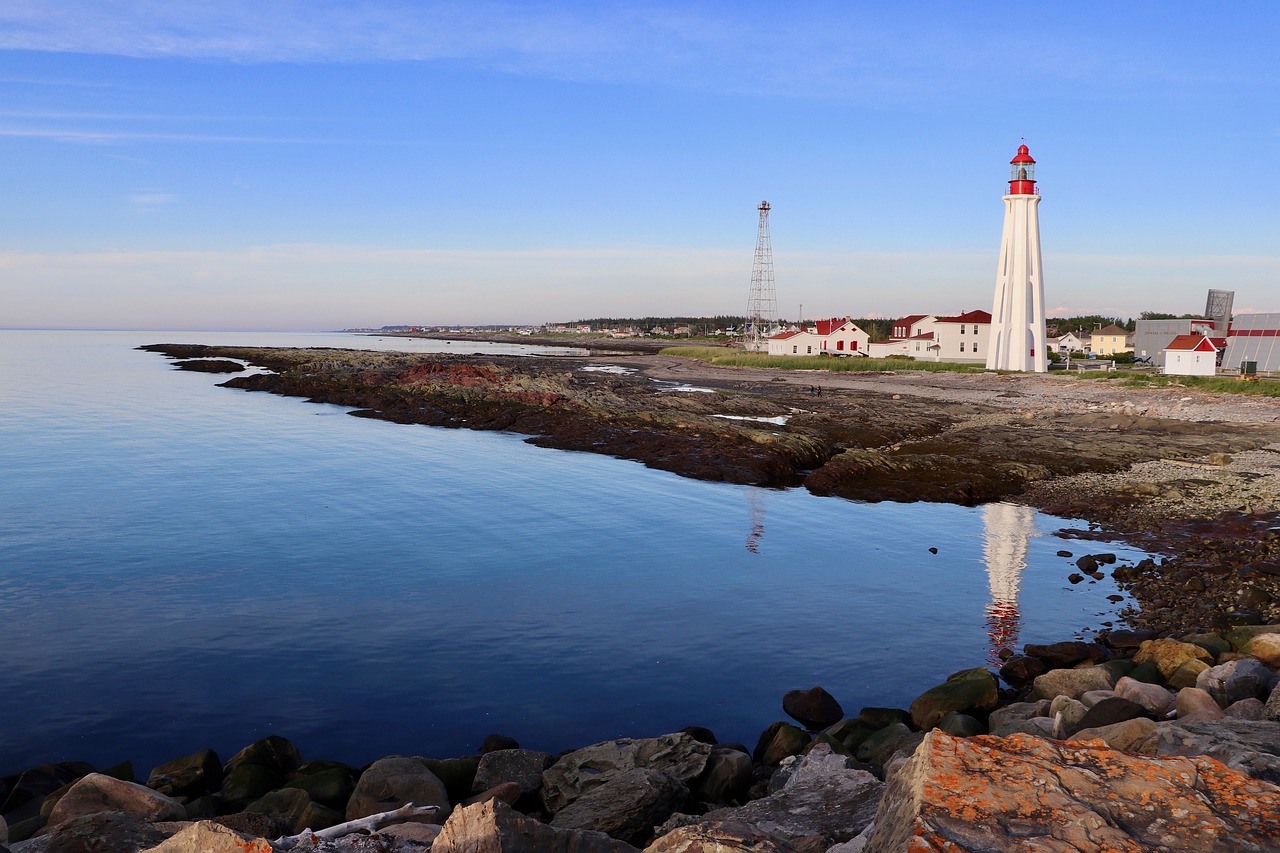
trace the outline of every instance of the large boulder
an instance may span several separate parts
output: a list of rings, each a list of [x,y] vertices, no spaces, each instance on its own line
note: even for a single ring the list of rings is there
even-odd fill
[[[448,819],[431,847],[432,853],[540,853],[636,853],[638,848],[600,832],[556,828],[519,813],[501,801],[490,800],[457,809]]]
[[[788,841],[750,824],[725,820],[704,820],[697,823],[680,827],[660,837],[645,849],[645,853],[795,853],[795,848]]]
[[[1164,717],[1174,706],[1175,694],[1162,686],[1136,680],[1127,676],[1119,678],[1115,687],[1115,695],[1141,705],[1157,717]]]
[[[776,792],[738,807],[717,809],[707,813],[705,819],[748,824],[804,849],[825,849],[833,844],[851,839],[872,821],[885,785],[870,773],[853,767],[850,759],[832,752],[827,744],[819,744],[798,762],[784,786]]]
[[[646,739],[622,739],[598,743],[564,755],[543,773],[542,797],[547,809],[555,814],[591,789],[603,784],[612,776],[628,770],[645,768],[665,773],[688,785],[703,772],[712,748],[709,744],[703,743],[684,733],[674,733]]]
[[[175,800],[142,785],[123,781],[97,773],[91,773],[76,782],[58,801],[49,816],[48,825],[55,826],[75,818],[101,812],[124,812],[159,821],[181,820],[185,818],[185,808]]]
[[[242,765],[253,765],[271,768],[281,776],[287,776],[302,765],[302,758],[296,747],[288,739],[275,735],[270,735],[243,748],[226,762],[224,769],[227,773]]]
[[[1086,662],[1093,664],[1105,662],[1110,656],[1106,648],[1098,643],[1078,641],[1067,641],[1049,644],[1027,644],[1024,649],[1025,654],[1043,660],[1049,669],[1071,668]]]
[[[226,773],[219,790],[220,797],[233,808],[239,808],[282,786],[285,778],[273,768],[254,764],[240,764]]]
[[[220,824],[209,821],[200,821],[191,824],[158,845],[148,849],[145,853],[275,853],[272,845],[265,839],[246,836]]]
[[[1280,682],[1276,682],[1278,683],[1273,687],[1264,707],[1263,715],[1264,719],[1272,721],[1280,721]]]
[[[700,802],[711,804],[727,804],[741,798],[750,786],[753,778],[753,770],[750,756],[739,750],[727,747],[713,747],[703,772],[690,787],[693,796]]]
[[[481,756],[471,788],[473,794],[486,791],[504,782],[512,782],[519,785],[522,795],[534,794],[541,786],[543,773],[553,762],[553,756],[548,753],[515,748],[494,750],[485,753]]]
[[[146,786],[172,797],[198,797],[218,790],[224,775],[223,764],[213,749],[203,749],[189,755],[178,758],[155,767],[147,780]]]
[[[1167,681],[1185,663],[1190,660],[1198,660],[1211,665],[1214,661],[1213,656],[1204,647],[1191,643],[1185,643],[1169,638],[1163,638],[1143,642],[1133,657],[1134,664],[1153,662]]]
[[[1238,701],[1249,698],[1266,699],[1273,676],[1272,671],[1260,661],[1254,658],[1245,658],[1237,660],[1232,660],[1206,670],[1198,676],[1196,686],[1208,692],[1224,708]]]
[[[785,713],[802,724],[806,729],[813,730],[823,729],[840,721],[845,715],[838,701],[819,685],[807,690],[792,690],[783,695],[782,707]]]
[[[11,826],[39,814],[42,804],[48,795],[95,770],[93,766],[82,762],[68,762],[55,764],[43,764],[25,770],[12,783],[0,803],[0,814],[4,814]]]
[[[164,824],[162,828],[144,816],[122,812],[100,812],[71,819],[53,828],[48,834],[40,836],[21,845],[14,845],[18,849],[41,853],[132,853],[136,851],[149,850],[161,843],[174,832],[174,824]]]
[[[933,729],[950,711],[984,718],[998,706],[998,680],[988,669],[979,667],[959,672],[949,677],[944,683],[931,688],[912,702],[910,712],[913,725],[920,730]]]
[[[346,804],[355,788],[355,781],[351,770],[342,766],[335,766],[297,777],[285,784],[284,789],[297,789],[303,791],[314,801],[334,809],[345,811]]]
[[[1117,696],[1113,696],[1102,700],[1091,707],[1073,726],[1072,732],[1083,729],[1107,727],[1137,718],[1151,716],[1151,712],[1142,705]]]
[[[1146,754],[1168,756],[1210,756],[1232,769],[1275,785],[1280,785],[1280,727],[1269,721],[1254,721],[1227,719],[1213,721],[1175,722],[1158,726],[1137,750]]]
[[[1264,633],[1256,636],[1247,643],[1242,651],[1258,659],[1265,665],[1272,668],[1280,668],[1280,634],[1274,633]]]
[[[591,788],[555,814],[549,825],[557,828],[595,830],[637,846],[642,846],[653,837],[653,827],[667,820],[688,798],[689,789],[683,782],[665,773],[648,768],[639,767],[613,774],[602,784]]]
[[[1098,740],[1119,751],[1139,754],[1138,746],[1145,741],[1158,724],[1147,717],[1138,717],[1109,725],[1091,728],[1082,728],[1067,739],[1075,741]]]
[[[764,766],[776,766],[789,757],[801,754],[813,740],[812,736],[803,729],[784,722],[776,722],[763,732],[755,750],[755,756]]]
[[[911,850],[981,851],[988,853],[1029,850],[1028,839],[1035,839],[1035,850],[1161,850],[1170,853],[1237,853],[1242,850],[1274,850],[1280,842],[1280,791],[1204,757],[1157,759],[1127,755],[1092,742],[1054,742],[1023,735],[958,739],[936,730],[929,733],[912,759],[892,778],[864,850],[868,853]]]
[[[273,817],[286,827],[289,834],[297,834],[306,829],[318,830],[327,828],[343,822],[343,814],[337,810],[313,801],[304,790],[296,788],[284,788],[269,793],[246,807],[244,812],[265,814]]]
[[[1034,699],[1052,699],[1060,695],[1077,698],[1090,691],[1114,689],[1117,677],[1111,669],[1101,665],[1080,668],[1051,670],[1035,678],[1033,682],[1032,695]]]
[[[395,809],[410,803],[420,806],[437,806],[436,814],[417,819],[421,823],[443,823],[450,813],[450,804],[443,783],[419,761],[409,757],[393,756],[374,761],[362,774],[347,804],[346,820],[351,820]]]

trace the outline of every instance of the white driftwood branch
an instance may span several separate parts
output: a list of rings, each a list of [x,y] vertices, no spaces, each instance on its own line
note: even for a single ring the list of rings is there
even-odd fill
[[[431,815],[439,810],[439,806],[415,806],[412,802],[394,810],[375,814],[343,823],[317,831],[306,829],[298,834],[279,838],[272,842],[273,846],[280,850],[290,850],[304,840],[332,840],[357,832],[372,834],[381,828],[410,820],[416,817]]]

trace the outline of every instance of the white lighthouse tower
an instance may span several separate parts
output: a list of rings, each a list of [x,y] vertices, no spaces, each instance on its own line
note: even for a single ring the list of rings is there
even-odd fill
[[[1045,372],[1047,368],[1045,345],[1045,312],[1038,216],[1039,196],[1034,176],[1035,162],[1024,143],[1012,160],[1008,194],[1004,195],[1005,213],[986,365],[987,369],[1033,372]]]

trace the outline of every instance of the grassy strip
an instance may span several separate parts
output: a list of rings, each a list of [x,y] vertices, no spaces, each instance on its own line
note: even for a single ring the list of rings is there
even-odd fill
[[[984,372],[984,366],[941,362],[914,361],[897,358],[882,359],[857,357],[789,356],[772,356],[765,353],[748,352],[734,348],[683,346],[662,348],[659,354],[699,359],[716,366],[770,368],[797,370],[824,370],[834,372],[918,371],[971,373]]]
[[[1180,387],[1207,393],[1273,397],[1280,397],[1280,381],[1264,379],[1256,381],[1242,381],[1232,377],[1173,376],[1150,373],[1117,372],[1087,372],[1075,374],[1080,379],[1090,381],[1103,381],[1124,387],[1139,388],[1151,388]]]

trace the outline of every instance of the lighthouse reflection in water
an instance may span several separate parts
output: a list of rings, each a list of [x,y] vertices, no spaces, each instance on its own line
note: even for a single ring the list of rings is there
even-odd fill
[[[1031,538],[1040,535],[1035,523],[1035,511],[1029,507],[1005,503],[992,503],[982,507],[984,547],[991,601],[986,610],[986,622],[991,644],[989,662],[1000,666],[999,652],[1003,649],[1014,650],[1022,625],[1018,600],[1022,575],[1027,566],[1028,543]]]

